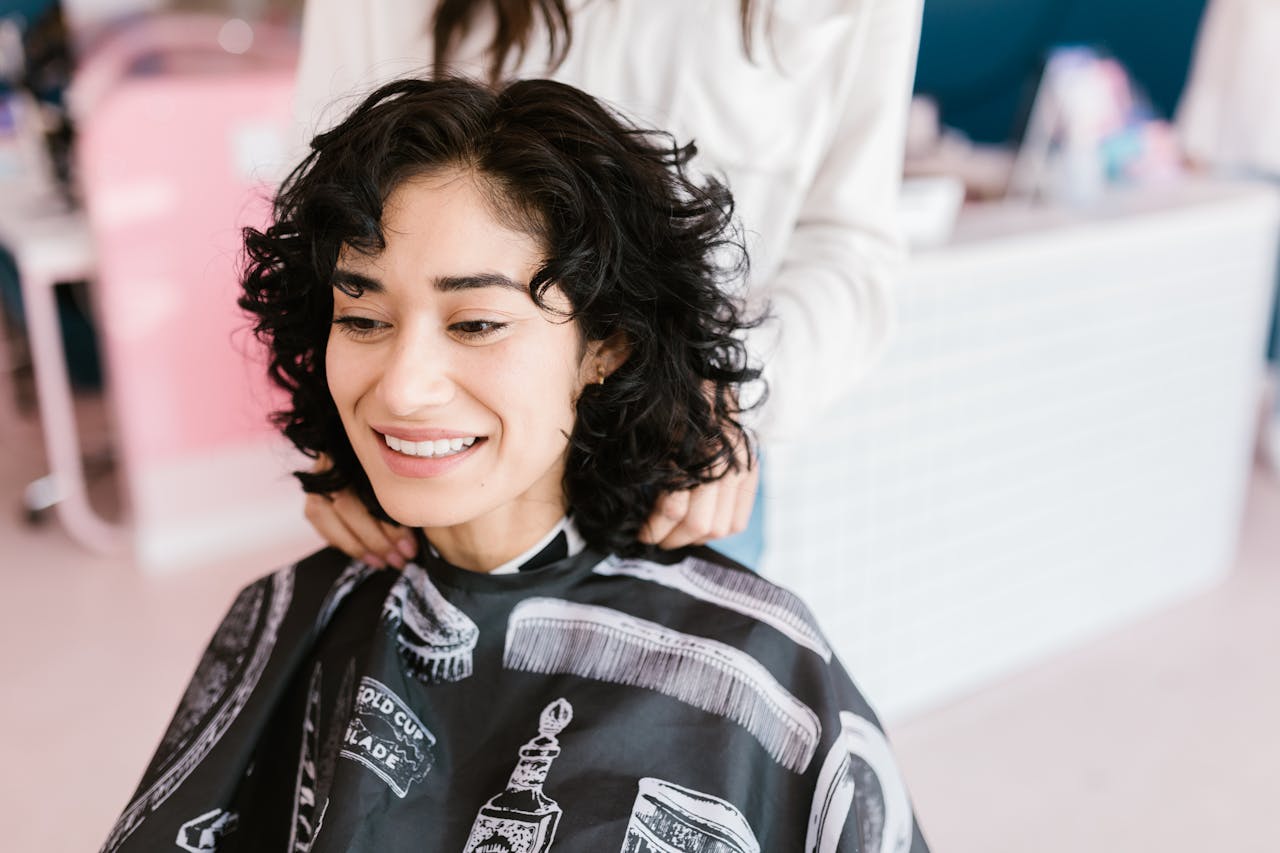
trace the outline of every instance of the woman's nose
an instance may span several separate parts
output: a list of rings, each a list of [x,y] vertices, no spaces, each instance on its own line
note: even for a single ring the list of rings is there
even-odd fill
[[[451,401],[455,393],[446,346],[433,342],[429,336],[420,335],[398,343],[382,375],[378,391],[390,415],[397,417],[408,418],[430,409],[444,405]]]

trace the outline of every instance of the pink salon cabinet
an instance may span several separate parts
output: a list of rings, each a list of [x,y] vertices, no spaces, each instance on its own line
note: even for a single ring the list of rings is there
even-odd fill
[[[227,35],[220,20],[199,17],[154,19],[89,59],[75,91],[81,126],[79,160],[87,215],[97,260],[94,294],[108,378],[107,388],[128,512],[124,539],[131,544],[141,568],[160,571],[213,561],[305,536],[300,491],[288,472],[302,463],[269,426],[266,415],[281,399],[265,380],[261,351],[236,303],[241,227],[266,221],[270,194],[285,162],[294,61],[288,39],[263,29],[251,50],[232,55],[218,43]]]

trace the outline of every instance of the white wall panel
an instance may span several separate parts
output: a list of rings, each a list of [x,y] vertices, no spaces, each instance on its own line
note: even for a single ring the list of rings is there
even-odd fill
[[[1273,191],[1250,185],[1192,183],[1178,188],[1122,195],[1089,213],[995,208],[966,210],[952,245],[915,257],[900,286],[900,329],[880,368],[803,441],[767,448],[768,574],[810,601],[845,663],[880,710],[890,718],[923,709],[1216,582],[1232,562],[1248,473],[1280,225],[1280,206]]]

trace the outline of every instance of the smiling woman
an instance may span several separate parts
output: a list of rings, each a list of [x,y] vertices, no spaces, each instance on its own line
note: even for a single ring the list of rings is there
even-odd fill
[[[420,559],[399,572],[374,569],[329,547],[244,589],[220,625],[151,764],[103,850],[304,851],[311,853],[494,853],[706,851],[717,853],[926,853],[886,738],[804,605],[791,594],[705,547],[663,552],[636,541],[657,493],[720,477],[747,438],[738,422],[737,390],[755,377],[738,337],[747,324],[729,293],[730,197],[721,185],[693,183],[682,171],[691,150],[628,126],[579,90],[546,81],[518,82],[495,92],[461,80],[399,81],[377,91],[344,123],[320,137],[281,191],[270,229],[245,233],[249,256],[242,299],[272,351],[271,373],[291,394],[278,422],[301,449],[333,458],[331,471],[298,474],[308,490],[354,487],[372,511],[424,531]]]
[[[544,298],[553,304],[541,309],[532,299],[527,286],[544,262],[544,251],[534,237],[497,222],[474,174],[455,169],[405,181],[388,196],[383,215],[385,246],[376,256],[348,250],[341,253],[334,279],[334,327],[326,351],[328,387],[357,458],[383,510],[401,524],[422,528],[433,545],[459,567],[484,571],[505,563],[541,536],[567,512],[563,483],[576,402],[587,383],[613,371],[625,355],[625,347],[584,342],[562,289],[553,286]]]
[[[258,329],[273,350],[272,373],[291,394],[293,406],[278,416],[286,434],[306,453],[332,458],[330,470],[297,474],[307,491],[330,495],[350,485],[376,516],[411,526],[450,527],[462,516],[429,496],[464,479],[494,510],[518,497],[514,510],[535,504],[557,517],[572,505],[576,526],[592,546],[636,554],[637,536],[657,496],[713,480],[739,465],[736,448],[750,441],[738,421],[737,389],[760,375],[748,362],[739,336],[752,325],[724,287],[746,269],[732,228],[732,200],[722,184],[690,180],[683,168],[695,149],[625,124],[584,93],[551,81],[523,81],[493,94],[463,81],[405,81],[385,85],[336,129],[319,137],[278,198],[273,227],[246,235],[250,259],[242,305],[258,317]],[[478,438],[448,478],[412,478],[373,453],[387,434],[416,443],[439,438]],[[542,522],[504,509],[491,522],[509,520],[514,546]],[[341,401],[357,373],[369,384],[361,400]],[[488,568],[477,554],[458,555],[471,568]],[[431,407],[432,394],[448,394],[453,403]],[[378,364],[376,382],[360,365]]]

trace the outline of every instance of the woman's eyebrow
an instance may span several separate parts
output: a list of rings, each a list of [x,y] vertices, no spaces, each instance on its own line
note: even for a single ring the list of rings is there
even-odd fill
[[[443,292],[448,292],[491,287],[498,287],[527,292],[528,284],[517,283],[510,278],[499,273],[479,273],[470,275],[456,276],[442,276],[434,279],[435,288]]]
[[[331,285],[348,295],[358,298],[365,293],[381,294],[385,292],[383,285],[377,280],[350,270],[335,268],[331,276]]]
[[[516,282],[507,276],[499,273],[486,272],[459,276],[440,276],[433,279],[434,288],[442,292],[451,292],[493,287],[497,287],[527,292],[528,285]],[[335,268],[331,278],[331,284],[338,289],[357,298],[365,293],[380,294],[386,293],[382,283],[375,279],[350,270]]]

